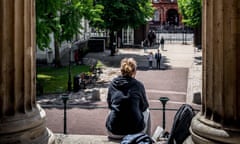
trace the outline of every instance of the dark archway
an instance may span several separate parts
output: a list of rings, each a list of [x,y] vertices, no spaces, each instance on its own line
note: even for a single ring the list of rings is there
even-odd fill
[[[179,25],[179,15],[177,10],[175,9],[169,9],[167,12],[167,17],[166,15],[167,20],[166,18],[168,24],[171,25]]]

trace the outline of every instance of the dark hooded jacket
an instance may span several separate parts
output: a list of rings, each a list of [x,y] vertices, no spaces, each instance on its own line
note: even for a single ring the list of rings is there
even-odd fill
[[[106,124],[107,129],[114,134],[119,135],[123,135],[137,133],[142,131],[145,127],[143,112],[149,107],[149,105],[146,97],[144,85],[140,82],[134,78],[130,77],[118,76],[120,77],[115,78],[111,83],[108,90],[108,94],[107,98],[108,106],[111,111],[107,119]]]

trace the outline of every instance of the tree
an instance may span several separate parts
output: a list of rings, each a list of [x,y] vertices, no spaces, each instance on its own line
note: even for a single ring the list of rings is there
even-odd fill
[[[62,1],[50,0],[36,0],[36,38],[36,42],[39,48],[39,49],[43,50],[45,48],[49,48],[50,39],[51,38],[47,36],[56,28],[56,25],[58,21],[57,13],[60,7],[61,3],[60,2]]]
[[[97,22],[101,23],[100,15],[102,7],[99,5],[93,7],[93,0],[36,0],[36,14],[37,44],[40,49],[49,48],[49,44],[51,40],[48,35],[52,33],[54,34],[55,60],[55,66],[61,66],[60,60],[59,47],[63,41],[71,41],[76,34],[80,33],[80,29],[82,28],[81,21],[84,18],[89,20],[93,23]]]
[[[103,5],[104,7],[103,12],[101,15],[101,19],[105,20],[104,21],[103,23],[99,24],[95,24],[94,26],[99,28],[101,29],[105,29],[109,30],[110,42],[111,55],[114,55],[115,51],[114,45],[113,44],[115,40],[115,37],[114,32],[116,32],[122,30],[122,28],[127,28],[128,26],[132,28],[136,28],[143,24],[147,23],[147,19],[151,18],[153,15],[153,10],[154,12],[151,2],[148,0],[98,0],[97,3]]]
[[[202,0],[178,0],[178,5],[181,15],[182,13],[183,19],[183,23],[190,27],[194,28],[195,30],[195,35],[194,44],[197,45],[201,44],[201,28],[202,6]]]

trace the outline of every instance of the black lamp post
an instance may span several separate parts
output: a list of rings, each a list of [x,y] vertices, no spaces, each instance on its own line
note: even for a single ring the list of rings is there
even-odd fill
[[[68,91],[70,92],[72,90],[72,86],[71,75],[71,44],[68,45],[69,49],[69,60],[68,73]]]
[[[187,44],[187,29],[185,29],[184,32],[185,35],[184,40],[185,44]]]
[[[166,124],[165,119],[165,106],[167,102],[169,99],[168,97],[160,97],[159,99],[161,102],[163,106],[163,121],[161,122],[163,122],[162,126],[163,124],[163,128],[165,131],[165,122]]]
[[[184,36],[185,28],[183,25],[182,34],[183,34],[182,37],[182,44],[185,44],[184,40],[185,40]]]
[[[62,94],[61,97],[62,101],[63,99],[64,107],[64,134],[68,133],[67,132],[67,114],[66,116],[67,112],[66,114],[67,102],[68,98],[69,100],[69,95],[67,94]]]

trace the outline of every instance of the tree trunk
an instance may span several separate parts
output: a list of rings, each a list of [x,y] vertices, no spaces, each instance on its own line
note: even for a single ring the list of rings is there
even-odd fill
[[[56,39],[55,37],[54,42],[54,47],[55,53],[55,57],[54,64],[55,62],[55,67],[61,67],[62,65],[61,66],[60,56],[59,47],[59,43]]]
[[[114,31],[112,30],[111,29],[109,34],[110,38],[110,47],[109,45],[111,52],[111,56],[114,56],[115,52],[115,45],[114,44],[115,40]]]

